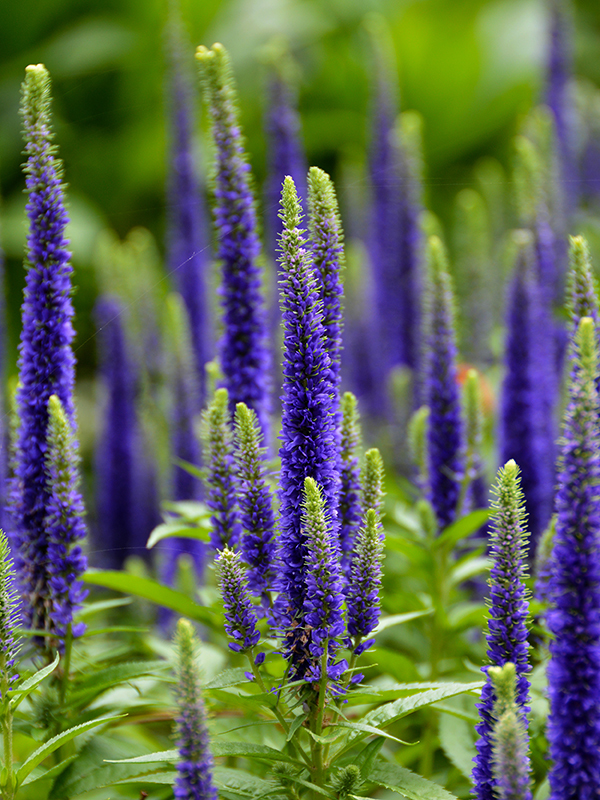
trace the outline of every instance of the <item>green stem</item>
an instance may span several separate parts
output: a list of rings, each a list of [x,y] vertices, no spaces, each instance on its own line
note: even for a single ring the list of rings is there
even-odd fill
[[[252,672],[259,687],[264,694],[267,690],[259,670],[255,662],[254,650],[246,651],[246,655],[250,664]],[[276,705],[275,707],[271,709],[282,726],[287,736],[289,732],[289,724]],[[297,741],[289,740],[292,746],[302,758],[309,767],[311,762],[309,758]]]
[[[460,486],[459,496],[456,509],[456,519],[459,519],[463,515],[468,491],[473,479],[472,473],[475,461],[475,455],[473,451],[469,450],[466,455],[466,461],[464,473]]]
[[[327,672],[328,660],[328,640],[325,640],[323,647],[323,654],[321,658],[321,671],[317,704],[317,714],[315,722],[315,732],[319,737],[322,736],[328,678]],[[317,740],[313,751],[314,757],[314,782],[320,788],[324,788],[324,772],[323,743]]]
[[[8,671],[5,664],[5,658],[3,655],[0,659],[0,683],[2,698],[2,716],[1,725],[3,740],[4,764],[6,772],[6,782],[2,789],[2,796],[3,800],[13,800],[15,792],[15,778],[13,764],[13,749],[12,710],[10,704]]]
[[[60,690],[60,703],[63,707],[67,695],[70,677],[70,665],[72,650],[72,628],[71,623],[69,623],[66,634],[65,641],[65,648],[63,660],[63,671]]]

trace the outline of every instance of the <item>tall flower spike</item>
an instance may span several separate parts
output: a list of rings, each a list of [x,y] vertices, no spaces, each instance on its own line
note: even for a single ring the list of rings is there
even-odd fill
[[[25,168],[29,230],[26,255],[26,279],[22,312],[23,323],[19,351],[19,384],[17,396],[19,419],[11,509],[16,523],[16,571],[21,588],[25,627],[44,630],[49,624],[46,600],[49,595],[48,544],[45,526],[45,508],[50,494],[44,460],[48,423],[48,400],[52,394],[58,395],[70,422],[74,425],[73,387],[74,381],[74,359],[72,343],[74,337],[70,255],[66,248],[65,229],[68,219],[65,209],[61,162],[55,157],[56,149],[52,142],[49,75],[44,65],[28,66],[22,89],[22,103],[26,161]]]
[[[240,562],[240,554],[226,546],[219,555],[217,560],[220,588],[224,603],[225,615],[225,630],[235,640],[228,645],[234,652],[245,652],[255,646],[259,640],[261,634],[256,628],[257,619],[251,602],[248,593],[247,583]]]
[[[356,541],[351,563],[346,602],[347,606],[347,627],[349,635],[354,637],[355,654],[359,655],[371,645],[374,639],[363,641],[377,626],[380,614],[379,588],[381,584],[384,536],[377,512],[372,507],[366,511],[364,524]]]
[[[582,236],[570,237],[570,249],[569,253],[570,269],[568,280],[567,304],[573,327],[573,335],[576,330],[582,317],[591,317],[596,325],[598,325],[600,315],[597,291],[587,240]]]
[[[547,615],[548,626],[554,637],[550,644],[550,660],[547,671],[550,708],[547,731],[552,765],[549,775],[552,800],[563,800],[592,797],[600,784],[600,709],[597,700],[600,695],[600,562],[598,558],[600,543],[600,443],[598,429],[599,404],[596,383],[598,371],[598,350],[593,319],[585,317],[580,321],[574,342],[575,371],[570,381],[567,407],[564,414],[558,469],[556,504],[556,525],[549,590],[552,605]]]
[[[176,461],[182,461],[197,467],[201,464],[200,446],[195,428],[196,416],[199,409],[200,390],[192,351],[190,329],[183,298],[178,294],[172,294],[166,300],[166,327],[170,361],[170,383],[173,392],[170,419],[171,456],[175,462],[172,468],[171,490],[174,501],[200,500],[202,486],[196,477]],[[172,585],[177,567],[178,557],[183,554],[190,556],[194,564],[196,575],[200,578],[204,569],[205,544],[197,540],[184,538],[170,538],[164,543],[165,557],[162,574],[163,581],[168,585]]]
[[[428,256],[427,322],[426,335],[424,401],[430,409],[427,440],[430,499],[436,513],[439,527],[443,529],[454,521],[464,469],[463,434],[456,361],[457,357],[454,324],[454,304],[445,250],[441,241],[436,235],[429,239]]]
[[[15,663],[19,648],[15,632],[18,622],[18,607],[17,598],[13,588],[15,578],[8,540],[4,532],[0,529],[0,686],[0,700],[4,700],[4,693],[16,679]]]
[[[55,394],[49,398],[48,410],[49,418],[45,462],[49,491],[47,503],[45,524],[46,530],[50,595],[48,599],[51,608],[49,615],[53,630],[59,639],[64,640],[71,624],[73,636],[80,636],[86,628],[83,622],[72,626],[74,612],[79,609],[86,595],[81,578],[87,567],[87,558],[83,555],[80,543],[87,533],[83,518],[85,511],[82,497],[79,488],[79,455],[70,423],[59,399]]]
[[[494,706],[493,753],[493,770],[497,799],[502,800],[531,800],[532,795],[529,785],[530,764],[528,754],[528,739],[526,730],[515,699],[516,675],[515,665],[509,662],[502,667],[489,667],[489,673],[496,698]]]
[[[426,495],[429,494],[428,479],[427,446],[429,418],[430,411],[428,406],[421,406],[411,416],[408,427],[408,443],[413,464],[416,469],[416,478],[417,484],[422,493]]]
[[[243,402],[255,410],[264,431],[268,428],[269,403],[267,334],[261,286],[261,271],[257,263],[260,252],[255,206],[250,186],[250,170],[242,140],[235,88],[228,53],[222,45],[214,44],[211,50],[199,46],[196,53],[204,86],[206,101],[212,123],[216,160],[214,193],[215,201],[214,214],[219,246],[217,256],[222,266],[222,299],[224,332],[220,347],[220,361],[229,395],[229,406],[232,417],[238,402]]]
[[[241,402],[236,406],[235,425],[235,455],[237,467],[238,498],[242,529],[241,548],[243,559],[249,567],[247,574],[247,580],[251,593],[268,601],[268,592],[273,588],[275,549],[275,522],[272,493],[267,481],[267,472],[264,460],[264,449],[261,445],[262,436],[255,412]]]
[[[175,800],[217,800],[218,792],[213,779],[213,758],[210,751],[205,709],[201,691],[196,660],[197,644],[191,623],[182,619],[178,622],[175,642],[177,650],[177,688],[178,714],[176,722],[179,755],[180,759],[177,764],[178,777],[173,788]]]
[[[205,465],[205,481],[208,494],[206,503],[213,512],[211,519],[211,544],[214,549],[219,550],[228,545],[232,547],[236,545],[240,536],[240,527],[235,484],[235,468],[233,452],[233,436],[228,408],[228,393],[226,389],[218,389],[203,416],[204,451]]]
[[[377,448],[372,448],[365,452],[365,462],[363,474],[363,489],[362,496],[363,516],[370,508],[375,511],[379,520],[381,513],[380,511],[383,498],[384,464],[380,453]]]
[[[577,205],[578,197],[576,154],[576,124],[574,102],[572,91],[573,68],[572,63],[572,24],[567,0],[553,0],[549,3],[550,13],[550,29],[545,100],[552,113],[555,123],[562,189],[567,202],[567,212],[572,213]]]
[[[536,553],[535,564],[535,597],[543,601],[549,601],[549,587],[550,577],[552,573],[552,553],[556,530],[556,515],[553,515],[549,524],[540,539]]]
[[[528,658],[529,645],[527,641],[528,595],[524,582],[526,571],[524,559],[526,552],[525,512],[517,464],[512,460],[499,470],[496,484],[492,491],[496,498],[492,505],[491,538],[490,553],[493,563],[489,578],[490,600],[487,640],[488,648],[487,653],[491,666],[503,667],[509,661],[516,666],[516,701],[522,720],[526,722],[530,685],[526,675],[530,669]],[[477,800],[494,800],[496,783],[493,776],[492,737],[496,696],[491,679],[484,666],[487,679],[482,690],[479,708],[480,721],[476,728],[479,738],[476,744],[477,754],[473,771],[474,794]]]
[[[297,108],[297,95],[291,79],[293,65],[290,58],[283,54],[276,58],[269,72],[267,93],[268,101],[265,124],[267,143],[268,172],[265,189],[265,196],[268,226],[272,252],[275,256],[277,244],[282,231],[281,219],[278,215],[282,183],[286,175],[290,175],[298,189],[301,198],[306,198],[306,164],[300,137],[301,124]]]
[[[306,680],[318,680],[321,674],[320,665],[325,653],[325,647],[328,647],[328,676],[337,680],[347,665],[344,661],[330,668],[329,658],[333,657],[337,648],[336,639],[344,634],[345,627],[342,615],[343,591],[339,562],[339,550],[336,537],[331,528],[330,521],[326,513],[324,498],[318,484],[313,478],[307,477],[304,483],[304,493],[302,527],[306,538],[307,554],[306,594],[304,601],[304,621],[309,631],[309,647],[312,663],[306,676]]]
[[[329,380],[330,360],[326,350],[324,329],[316,281],[300,225],[300,207],[293,180],[288,175],[284,182],[282,198],[282,219],[284,227],[280,242],[281,254],[281,301],[284,329],[284,341],[281,449],[279,558],[282,566],[279,583],[280,598],[278,604],[282,629],[286,637],[285,653],[301,676],[307,656],[302,631],[304,623],[304,596],[307,573],[307,554],[306,539],[302,529],[301,514],[305,477],[312,477],[322,489],[325,505],[325,512],[337,536],[337,514],[339,487],[338,454],[335,435],[334,392]]]
[[[193,131],[195,114],[190,71],[184,57],[185,50],[181,25],[173,18],[168,31],[169,93],[170,158],[167,190],[168,210],[167,251],[167,266],[183,299],[187,312],[198,387],[198,402],[201,409],[205,399],[205,364],[209,359],[209,321],[205,294],[208,273],[207,238],[202,197],[198,180],[193,141]]]
[[[102,296],[96,307],[100,371],[104,397],[103,407],[100,412],[102,419],[96,446],[96,544],[102,565],[114,569],[120,568],[127,557],[136,551],[136,546],[145,546],[145,541],[140,543],[135,524],[137,443],[139,434],[136,406],[135,377],[123,323],[124,308],[114,297]]]
[[[467,373],[463,388],[463,398],[465,423],[466,455],[466,495],[463,499],[463,509],[482,508],[487,504],[487,496],[488,492],[483,472],[483,466],[481,454],[483,419],[481,387],[479,375],[476,370],[470,369]]]
[[[308,176],[309,222],[311,253],[314,267],[319,279],[319,294],[323,310],[323,322],[326,338],[326,349],[330,359],[330,380],[334,390],[338,392],[341,379],[341,363],[343,316],[342,311],[343,289],[341,276],[344,266],[343,234],[335,190],[329,175],[317,167],[311,167]]]
[[[361,441],[361,434],[357,400],[351,392],[344,392],[341,402],[342,411],[340,477],[339,515],[340,521],[340,542],[343,574],[347,577],[347,571],[350,565],[351,555],[355,539],[359,529],[361,518],[361,479],[358,453]]]
[[[508,294],[505,364],[506,368],[501,395],[499,435],[501,460],[514,459],[519,464],[531,535],[530,556],[534,556],[537,541],[551,517],[554,476],[553,462],[554,436],[549,432],[548,401],[545,390],[549,363],[548,345],[553,333],[542,322],[540,290],[535,273],[532,235],[526,231],[517,231],[512,235],[516,251],[514,271]]]

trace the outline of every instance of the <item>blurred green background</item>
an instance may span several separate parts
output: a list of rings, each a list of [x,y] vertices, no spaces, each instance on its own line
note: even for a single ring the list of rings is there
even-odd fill
[[[331,171],[337,182],[348,227],[356,226],[365,192],[364,167],[369,111],[369,52],[362,22],[367,11],[380,11],[388,20],[396,51],[402,109],[416,109],[424,116],[426,202],[448,225],[452,199],[461,188],[473,184],[472,166],[484,155],[494,155],[508,168],[511,156],[511,140],[520,119],[541,93],[547,40],[547,8],[543,0],[194,0],[181,0],[181,12],[189,39],[190,64],[196,44],[222,41],[231,52],[241,97],[242,119],[257,183],[261,184],[265,174],[264,109],[264,49],[275,36],[285,37],[299,66],[303,133],[309,162]],[[2,244],[7,255],[10,364],[15,363],[23,273],[21,265],[25,233],[18,88],[27,63],[45,62],[52,75],[57,141],[64,161],[72,223],[69,230],[76,269],[79,378],[91,376],[95,361],[92,309],[96,291],[93,258],[96,236],[106,226],[123,236],[135,225],[147,226],[163,248],[165,211],[166,131],[164,114],[165,72],[163,28],[167,13],[166,0],[42,0],[32,3],[4,2],[0,35],[0,185],[3,197]],[[580,0],[576,4],[576,74],[600,85],[600,3],[596,0]],[[199,129],[198,148],[202,157],[206,137]]]

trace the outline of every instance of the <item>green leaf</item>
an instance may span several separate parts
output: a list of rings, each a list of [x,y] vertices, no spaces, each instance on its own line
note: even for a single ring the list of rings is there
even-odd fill
[[[71,690],[67,696],[67,705],[77,705],[85,701],[89,701],[104,691],[126,682],[145,677],[157,677],[156,673],[169,669],[169,664],[164,661],[147,661],[143,662],[125,662],[112,665],[94,672],[88,677],[72,685]]]
[[[132,598],[123,597],[125,598],[116,598],[88,603],[74,615],[77,620],[83,620],[91,617],[106,610],[131,604]]]
[[[222,742],[217,739],[211,742],[211,748],[212,752],[215,757],[222,756],[231,757],[231,756],[252,758],[256,758],[273,762],[277,761],[300,765],[302,764],[296,759],[274,748],[264,745],[245,742]]]
[[[102,784],[115,786],[135,783],[169,785],[174,784],[178,774],[175,770],[160,772],[152,773],[144,773],[119,780],[113,781],[109,784]]]
[[[440,688],[427,690],[383,705],[367,713],[362,720],[363,724],[379,727],[383,727],[388,725],[420,708],[430,705],[440,700],[467,692],[479,690],[483,685],[482,681],[470,683],[449,683]],[[350,735],[349,743],[358,738],[358,733],[356,737]]]
[[[358,721],[346,722],[341,721],[330,727],[349,729],[362,732],[366,735],[375,735],[389,739],[404,745],[410,745],[413,743],[406,742],[373,726]],[[352,737],[355,739],[358,737]]]
[[[369,635],[375,636],[384,630],[420,617],[432,614],[434,609],[432,608],[422,610],[404,613],[381,618],[375,630]]]
[[[207,526],[198,526],[190,527],[189,524],[175,523],[161,523],[151,533],[146,545],[147,550],[153,548],[156,544],[165,539],[175,537],[193,539],[208,542],[210,539],[210,528]]]
[[[459,564],[450,571],[449,582],[452,586],[457,585],[479,574],[489,571],[492,561],[487,557],[482,556],[470,558]]]
[[[105,763],[122,764],[134,764],[157,763],[161,763],[166,762],[171,763],[179,760],[179,751],[173,748],[172,750],[160,751],[144,755],[126,759],[105,759]]]
[[[287,742],[292,741],[291,740],[298,729],[300,728],[307,717],[307,714],[300,714],[295,717],[290,726],[287,736]]]
[[[64,744],[82,733],[104,724],[106,724],[126,716],[125,714],[121,714],[92,720],[66,730],[46,742],[34,751],[19,768],[16,774],[17,783],[19,786],[31,772],[37,766],[49,755]]]
[[[206,625],[214,630],[222,631],[222,623],[216,614],[209,609],[199,605],[184,594],[162,585],[157,581],[127,572],[117,571],[88,569],[83,578],[84,582],[121,592],[148,600]]]
[[[78,755],[77,753],[66,758],[58,764],[49,769],[45,769],[38,767],[29,774],[27,778],[23,781],[22,786],[28,785],[43,780],[53,779],[62,773],[71,763],[77,759]]]
[[[221,790],[227,790],[234,791],[243,795],[260,797],[267,794],[278,786],[275,782],[263,779],[241,770],[234,769],[223,767],[216,767],[214,771],[214,776],[217,787]]]
[[[368,744],[353,760],[353,762],[360,770],[363,780],[367,780],[370,776],[375,761],[384,743],[384,738],[380,736]]]
[[[58,665],[60,658],[58,652],[53,662],[37,672],[32,676],[16,687],[11,693],[10,705],[13,710],[17,708],[20,703],[49,675],[53,672]]]
[[[410,800],[456,800],[455,796],[437,784],[426,779],[397,764],[378,762],[372,768],[369,780],[379,785],[403,795]]]
[[[227,669],[220,673],[212,680],[207,683],[203,686],[204,690],[220,689],[250,682],[246,674],[246,670],[243,668],[235,668],[231,669]]]
[[[490,514],[489,510],[485,509],[478,509],[461,518],[446,528],[432,544],[435,549],[446,547],[451,550],[456,544],[481,528],[489,518]]]
[[[475,747],[472,734],[472,726],[462,719],[442,713],[439,719],[439,736],[441,747],[448,758],[469,781],[473,768],[473,758],[475,754]]]
[[[251,712],[255,712],[261,709],[271,709],[275,707],[277,703],[277,698],[273,693],[269,692],[254,694],[234,692],[218,689],[211,689],[211,695],[228,707],[239,709],[246,709]]]

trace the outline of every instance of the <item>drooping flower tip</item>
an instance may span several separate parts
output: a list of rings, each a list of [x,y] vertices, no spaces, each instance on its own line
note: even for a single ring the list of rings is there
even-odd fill
[[[9,684],[16,680],[15,663],[19,648],[18,641],[15,632],[18,622],[18,607],[16,594],[13,588],[14,578],[14,568],[10,553],[10,547],[5,533],[0,529],[0,681]]]
[[[323,493],[314,478],[307,477],[304,482],[304,495],[302,524],[308,551],[308,569],[306,581],[305,614],[305,623],[312,627],[310,651],[316,660],[322,656],[325,641],[330,641],[330,653],[334,649],[331,645],[336,638],[342,635],[344,628],[341,610],[343,597],[338,560],[338,547],[332,535],[329,517],[326,513]]]
[[[378,513],[373,507],[366,511],[364,523],[357,538],[352,556],[347,594],[347,623],[348,633],[357,640],[366,638],[377,626],[380,614],[380,606],[379,589],[381,584],[384,537]],[[357,656],[375,641],[361,642],[355,641],[355,651]]]
[[[264,458],[264,449],[261,445],[262,435],[256,414],[243,403],[238,403],[236,407],[235,420],[235,455],[237,466],[238,488],[238,498],[243,534],[241,540],[242,556],[249,568],[247,575],[248,586],[253,594],[267,600],[267,593],[272,587],[275,570],[275,520],[272,493],[267,481],[267,473]]]
[[[81,636],[85,629],[84,623],[72,624],[74,612],[79,609],[87,593],[80,578],[87,568],[87,560],[82,551],[80,542],[86,535],[86,527],[83,519],[85,512],[82,496],[80,492],[79,457],[77,446],[69,420],[57,395],[51,395],[48,404],[48,426],[46,464],[46,472],[49,495],[46,502],[46,512],[45,526],[46,530],[50,595],[48,599],[51,608],[50,615],[55,631],[61,639],[66,636],[69,625],[73,636]]]
[[[526,729],[515,698],[517,674],[514,664],[508,662],[502,667],[490,667],[488,671],[493,686],[496,699],[494,704],[493,715],[495,719],[492,735],[493,747],[493,771],[496,795],[501,800],[530,800],[531,794],[529,783],[530,764],[528,754],[528,739]]]
[[[248,593],[247,583],[240,562],[240,554],[225,546],[218,556],[217,563],[220,587],[225,609],[225,630],[235,640],[228,645],[234,652],[245,652],[255,646],[260,638],[260,633],[256,628],[257,619],[251,602]]]
[[[177,652],[177,696],[179,713],[176,722],[180,760],[177,765],[178,776],[174,786],[174,797],[178,800],[217,800],[218,794],[213,778],[213,759],[210,749],[204,704],[201,692],[196,659],[197,645],[192,625],[189,621],[180,619],[177,626],[175,640]]]
[[[363,513],[365,513],[370,509],[374,510],[379,518],[383,497],[384,466],[382,456],[377,448],[372,448],[365,452],[365,462],[363,478]]]
[[[233,546],[239,541],[240,527],[235,487],[235,471],[233,441],[229,410],[229,395],[225,387],[216,390],[213,400],[203,414],[203,426],[205,469],[205,480],[208,492],[207,504],[213,512],[211,519],[212,528],[211,535],[211,543],[216,551],[227,545]]]

